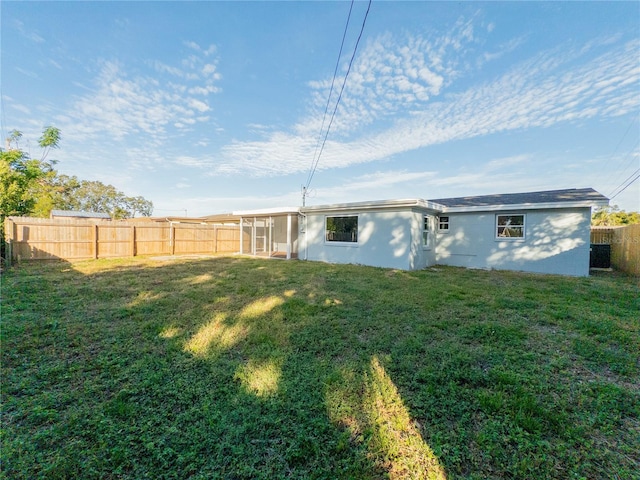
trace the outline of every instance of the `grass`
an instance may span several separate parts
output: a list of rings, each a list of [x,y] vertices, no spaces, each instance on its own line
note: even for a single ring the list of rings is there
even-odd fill
[[[405,272],[358,266],[222,257],[213,259],[160,261],[144,258],[44,264],[24,264],[2,275],[2,387],[1,474],[4,478],[72,478],[377,479],[381,478],[480,479],[532,478],[549,479],[640,478],[640,297],[637,279],[601,277],[577,278],[444,268]]]

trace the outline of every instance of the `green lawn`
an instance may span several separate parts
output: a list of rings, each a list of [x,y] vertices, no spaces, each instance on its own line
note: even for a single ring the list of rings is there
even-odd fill
[[[14,479],[55,478],[349,479],[406,478],[640,479],[640,292],[637,279],[622,277],[571,278],[439,267],[413,273],[357,266],[221,257],[213,259],[161,261],[134,259],[22,265],[2,274],[2,385],[1,476]]]

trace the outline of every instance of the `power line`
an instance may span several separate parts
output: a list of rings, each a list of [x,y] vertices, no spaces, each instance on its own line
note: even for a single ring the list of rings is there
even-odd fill
[[[304,206],[306,192],[312,180],[320,160],[322,154],[338,107],[346,84],[347,79],[351,69],[357,50],[360,41],[362,36],[371,5],[371,0],[369,0],[367,8],[359,34],[343,81],[339,96],[337,100],[325,135],[319,152],[310,172],[307,183],[303,188],[303,204]]]
[[[640,137],[634,145],[623,158],[620,163],[624,162],[629,156],[629,161],[623,165],[625,166],[619,170],[617,170],[614,168],[610,170],[614,172],[619,172],[615,177],[610,176],[607,178],[611,178],[612,182],[611,183],[615,185],[623,175],[626,170],[630,167],[634,159],[634,155],[633,154],[640,143]],[[609,182],[605,182],[606,185]]]
[[[636,177],[631,180],[626,186],[612,197],[609,199],[612,200],[614,199],[636,181],[639,179],[640,179],[640,172]]]
[[[634,158],[632,154],[640,142],[640,138],[638,140],[632,149],[628,152],[627,156],[631,155],[631,160],[628,164],[626,164],[623,170],[621,170],[615,181],[617,182],[619,178],[623,175],[624,171],[630,166]],[[632,177],[640,170],[640,168],[638,168],[619,184],[611,191],[610,196],[614,194],[620,188]]]
[[[616,184],[624,174],[626,170],[630,167],[634,157],[632,154],[640,142],[640,139],[636,140],[635,145],[628,151],[626,155],[621,155],[614,165],[614,158],[633,126],[640,117],[638,115],[634,115],[629,125],[613,150],[613,152],[609,157],[608,161],[602,162],[604,171],[600,177],[602,185],[616,185]],[[613,193],[621,186],[619,185],[611,191]],[[627,158],[630,160],[627,162]]]
[[[622,137],[619,141],[614,150],[612,157],[617,153],[618,149],[623,142],[636,120],[637,116],[633,118],[632,119],[630,123]]]
[[[344,90],[348,76],[350,72],[357,50],[360,41],[362,36],[371,5],[371,0],[369,0],[368,6],[365,14],[359,35],[355,45],[354,50],[347,69],[336,104],[333,111],[320,151],[310,174],[306,187],[308,188],[316,170],[327,139]]]
[[[616,190],[621,189],[614,195],[610,197],[610,201],[614,199],[630,186],[632,184],[640,178],[640,168],[638,168],[617,187]]]
[[[316,156],[322,135],[329,106],[337,73],[342,55],[342,52],[346,36],[354,2],[353,0],[351,2],[347,20],[345,26],[340,48],[335,67],[328,97],[323,116],[321,126],[313,156],[309,173],[306,184],[304,185],[308,186],[311,180],[311,177]]]

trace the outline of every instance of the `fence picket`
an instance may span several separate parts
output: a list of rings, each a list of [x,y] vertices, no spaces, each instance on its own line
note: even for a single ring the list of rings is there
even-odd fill
[[[59,219],[48,219],[24,217],[7,217],[5,221],[8,261],[53,259],[74,260],[89,258],[124,257],[133,255],[176,254],[238,253],[240,244],[240,229],[238,225],[227,225],[172,223],[168,222]]]

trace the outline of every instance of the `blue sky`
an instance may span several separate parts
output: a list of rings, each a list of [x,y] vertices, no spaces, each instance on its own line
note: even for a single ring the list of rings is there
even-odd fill
[[[141,195],[155,203],[154,215],[202,215],[248,209],[301,205],[301,186],[307,182],[321,132],[321,124],[351,2],[18,2],[2,1],[1,8],[1,53],[2,135],[18,128],[29,140],[35,157],[39,134],[46,124],[61,128],[63,140],[55,155],[60,173],[111,184],[129,195]],[[309,191],[307,205],[401,198],[434,198],[568,188],[592,187],[611,197],[640,169],[640,2],[391,2],[373,1],[344,91]],[[368,6],[367,2],[354,3],[329,109],[332,113]],[[640,210],[640,181],[634,182],[611,202],[627,210]]]

